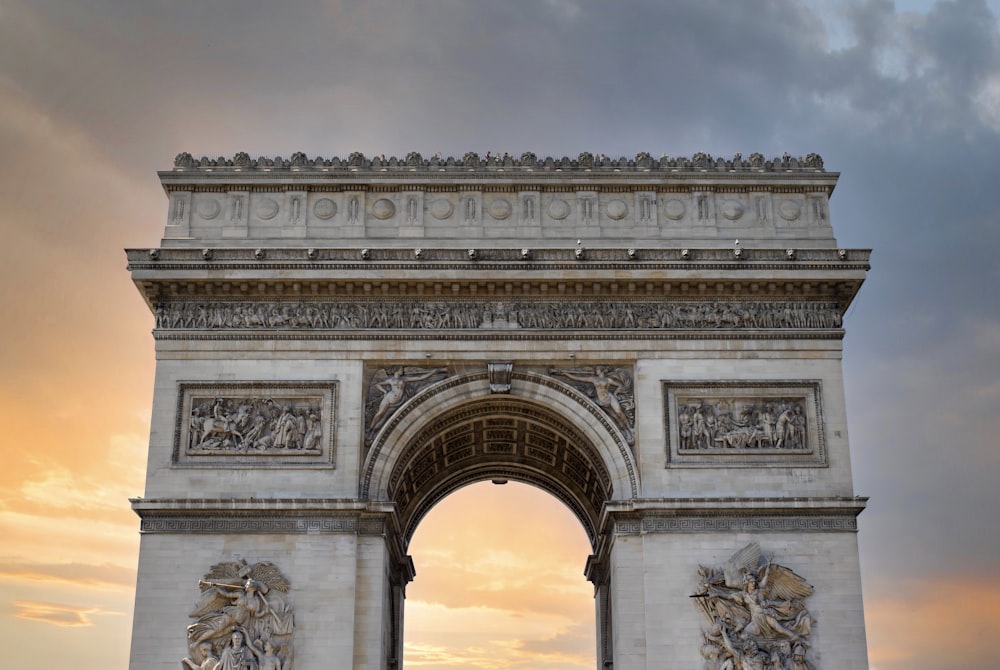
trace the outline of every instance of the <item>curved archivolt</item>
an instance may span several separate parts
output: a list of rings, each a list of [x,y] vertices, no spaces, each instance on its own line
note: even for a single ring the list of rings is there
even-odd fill
[[[611,425],[568,386],[553,393],[558,386],[524,377],[514,382],[511,394],[490,394],[487,381],[479,375],[471,375],[463,380],[449,380],[431,388],[402,407],[372,444],[362,485],[363,495],[396,503],[404,544],[408,542],[421,518],[439,501],[462,486],[485,480],[512,480],[532,484],[554,495],[573,511],[594,543],[601,508],[609,499],[635,496],[634,469],[627,446]]]

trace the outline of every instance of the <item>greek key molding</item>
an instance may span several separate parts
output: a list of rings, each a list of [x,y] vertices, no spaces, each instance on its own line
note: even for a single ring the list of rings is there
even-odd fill
[[[738,515],[706,516],[697,515],[681,516],[647,516],[640,518],[615,520],[614,527],[614,534],[713,532],[857,532],[857,521],[854,515],[839,515],[809,516],[765,515],[742,516]]]
[[[355,499],[273,499],[269,498],[231,499],[138,499],[131,499],[133,509],[141,520],[141,533],[240,533],[285,534],[308,533],[355,533],[365,535],[396,536],[395,508],[390,504],[372,503]]]
[[[177,516],[142,518],[140,525],[140,533],[199,533],[222,534],[242,533],[281,534],[310,533],[358,533],[361,529],[361,524],[357,516],[319,517],[281,517],[259,516],[237,517],[213,515],[201,517]]]

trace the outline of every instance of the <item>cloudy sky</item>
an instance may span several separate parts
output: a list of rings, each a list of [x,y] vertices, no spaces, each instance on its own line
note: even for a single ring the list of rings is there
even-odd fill
[[[167,207],[155,174],[183,150],[201,156],[379,153],[493,151],[561,156],[587,151],[610,154],[820,154],[841,177],[830,208],[840,245],[875,249],[869,279],[846,319],[845,366],[856,492],[872,499],[859,524],[871,667],[878,670],[997,667],[996,641],[1000,632],[1000,279],[1000,0],[921,1],[695,0],[686,1],[456,0],[336,2],[0,0],[0,427],[0,636],[6,668],[124,668],[128,654],[138,528],[126,498],[141,494],[154,361],[151,317],[128,279],[122,247],[156,245]],[[593,604],[581,572],[588,545],[579,524],[553,500],[528,487],[468,488],[439,505],[418,531],[412,547],[420,575],[409,591],[406,663],[421,668],[593,668]],[[503,543],[484,536],[483,527],[511,529]],[[523,546],[552,547],[539,559],[526,557]],[[525,531],[518,519],[526,515],[539,524]],[[521,581],[496,582],[506,572]]]

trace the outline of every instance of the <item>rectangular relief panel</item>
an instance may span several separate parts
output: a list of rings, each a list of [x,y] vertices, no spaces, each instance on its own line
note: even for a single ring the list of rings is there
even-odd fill
[[[827,457],[823,427],[821,385],[819,381],[797,381],[775,380],[750,382],[741,380],[701,382],[681,381],[662,381],[667,448],[667,467],[776,467],[827,466]]]
[[[178,386],[177,422],[172,463],[177,467],[244,468],[307,467],[333,468],[335,464],[334,434],[336,429],[337,382],[273,382],[239,381],[235,382],[180,382]]]

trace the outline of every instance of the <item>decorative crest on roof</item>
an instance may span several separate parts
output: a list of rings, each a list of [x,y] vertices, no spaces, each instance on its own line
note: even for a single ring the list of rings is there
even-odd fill
[[[584,152],[574,159],[567,156],[539,158],[534,153],[524,152],[519,156],[488,152],[483,157],[474,152],[466,152],[462,158],[435,156],[424,158],[419,152],[410,152],[403,158],[381,155],[369,157],[355,151],[346,158],[307,157],[304,152],[295,152],[288,160],[279,156],[272,158],[263,156],[252,158],[245,152],[239,152],[231,158],[220,157],[195,159],[190,153],[184,152],[177,155],[174,161],[174,170],[224,169],[243,170],[288,170],[299,171],[318,170],[389,171],[452,170],[601,171],[740,172],[824,172],[823,159],[814,152],[802,157],[794,157],[787,154],[767,160],[762,153],[752,153],[745,160],[740,152],[727,159],[700,152],[691,157],[662,155],[657,160],[644,151],[631,158]]]

